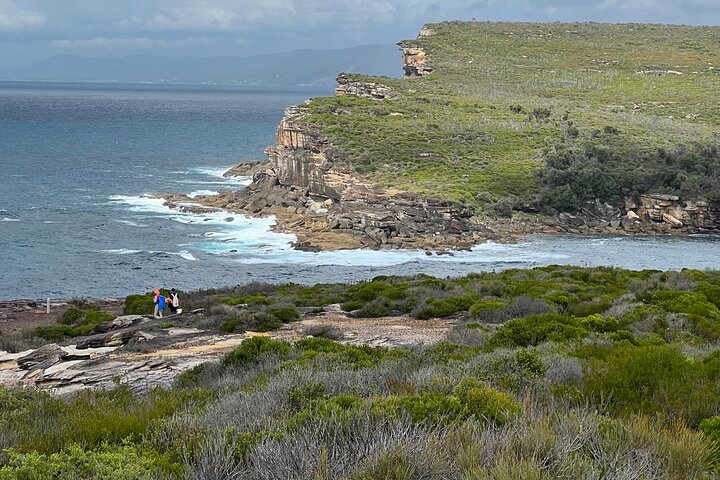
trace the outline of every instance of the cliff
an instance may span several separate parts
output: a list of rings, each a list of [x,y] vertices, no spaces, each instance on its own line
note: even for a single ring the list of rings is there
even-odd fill
[[[504,24],[468,22],[447,22],[424,27],[417,39],[399,42],[405,76],[401,79],[340,74],[334,97],[319,97],[288,109],[277,130],[276,144],[266,149],[269,162],[254,173],[253,182],[246,190],[201,200],[214,207],[278,216],[278,228],[298,234],[298,248],[467,248],[486,239],[513,241],[519,235],[535,232],[687,233],[720,231],[720,143],[720,114],[711,106],[717,82],[718,51],[710,47],[720,41],[720,28],[640,25],[566,24]]]

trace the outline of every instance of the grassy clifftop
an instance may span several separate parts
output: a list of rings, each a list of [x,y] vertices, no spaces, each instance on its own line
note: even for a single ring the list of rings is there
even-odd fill
[[[641,193],[655,192],[679,194],[685,199],[720,199],[720,111],[717,107],[717,94],[720,90],[720,28],[655,25],[484,23],[445,22],[426,26],[432,33],[404,43],[425,50],[432,73],[424,77],[398,79],[355,76],[355,80],[381,83],[391,88],[392,98],[381,100],[348,96],[312,99],[307,122],[329,138],[337,148],[347,153],[347,161],[353,168],[384,187],[392,187],[464,201],[479,207],[507,210],[509,206],[547,213],[578,210],[586,200],[598,198],[618,206]]]

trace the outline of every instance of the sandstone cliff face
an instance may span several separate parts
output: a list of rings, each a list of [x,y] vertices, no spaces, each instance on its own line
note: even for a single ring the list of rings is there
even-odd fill
[[[678,196],[658,194],[641,195],[639,205],[632,203],[626,206],[642,220],[668,223],[676,227],[687,227],[701,229],[720,230],[720,202],[712,203],[704,201],[682,201]]]
[[[472,209],[450,202],[397,191],[390,195],[376,190],[362,177],[343,167],[344,155],[336,150],[327,139],[314,133],[303,123],[303,107],[289,108],[277,129],[276,145],[265,149],[269,159],[269,170],[255,176],[253,184],[247,190],[255,192],[251,205],[255,213],[278,213],[278,210],[307,216],[300,222],[293,220],[293,229],[304,227],[315,233],[322,232],[343,233],[355,238],[347,247],[367,246],[372,247],[409,247],[439,249],[450,247],[468,248],[482,239],[477,229],[470,220],[474,213]],[[367,85],[347,87],[345,94],[367,95]],[[347,86],[352,83],[346,81],[343,85]]]
[[[408,42],[400,42],[398,45],[400,46],[403,54],[403,67],[406,77],[424,76],[430,74],[434,69],[428,65],[428,57],[425,51],[421,48]]]

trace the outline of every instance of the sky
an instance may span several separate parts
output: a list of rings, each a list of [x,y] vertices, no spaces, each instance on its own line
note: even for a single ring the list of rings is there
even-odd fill
[[[220,55],[245,56],[307,48],[313,49],[338,48],[369,44],[390,44],[416,36],[423,24],[445,20],[634,22],[720,25],[720,0],[0,0],[0,71],[27,65],[57,54],[109,57],[143,54],[212,56]]]

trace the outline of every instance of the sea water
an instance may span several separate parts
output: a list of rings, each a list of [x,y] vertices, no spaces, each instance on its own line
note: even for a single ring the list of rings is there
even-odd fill
[[[554,264],[609,265],[639,269],[720,268],[718,237],[681,237],[533,236],[516,245],[484,243],[470,251],[438,256],[419,251],[347,251],[312,253],[292,250],[293,235],[272,232],[273,218],[253,219],[234,213],[190,214],[169,209],[153,195],[162,191],[204,196],[222,190],[244,188],[249,178],[224,179],[226,169],[243,161],[263,158],[262,150],[273,143],[275,130],[285,108],[313,96],[332,94],[327,91],[283,91],[243,87],[0,83],[0,299],[124,295],[165,287],[185,290],[246,283],[251,281],[311,283],[322,282],[352,282],[382,274],[456,276],[475,271]]]

